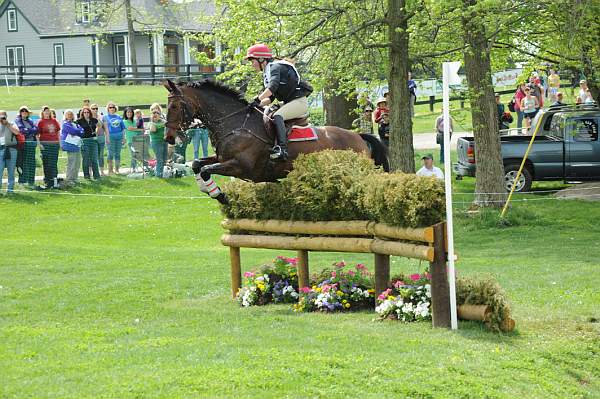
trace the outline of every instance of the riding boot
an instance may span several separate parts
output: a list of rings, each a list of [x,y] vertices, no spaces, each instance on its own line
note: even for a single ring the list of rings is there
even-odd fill
[[[285,161],[288,159],[287,146],[287,134],[284,120],[281,115],[276,115],[272,118],[276,129],[277,143],[273,148],[271,152],[270,158],[274,160],[281,161]]]

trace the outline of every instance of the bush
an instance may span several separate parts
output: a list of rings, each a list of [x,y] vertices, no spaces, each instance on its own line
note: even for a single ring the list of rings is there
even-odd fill
[[[371,160],[352,151],[338,151],[328,150],[312,154],[300,155],[294,163],[294,168],[282,184],[293,200],[292,215],[293,220],[354,220],[365,219],[368,215],[360,206],[360,199],[362,195],[363,182],[371,179],[373,175],[382,174],[381,170],[375,168]]]
[[[504,327],[508,322],[510,318],[510,306],[505,293],[496,280],[491,277],[485,278],[459,278],[456,282],[456,289],[457,305],[469,304],[472,305],[488,305],[491,310],[490,319],[486,322],[486,326],[491,330],[497,332],[504,330]]]
[[[328,150],[316,153],[301,155],[294,163],[294,169],[279,183],[261,183],[255,184],[237,180],[227,183],[223,188],[229,199],[229,204],[222,207],[223,213],[230,218],[270,219],[311,221],[350,220],[371,220],[398,226],[409,227],[427,226],[442,221],[444,214],[444,198],[443,185],[435,179],[418,177],[416,175],[396,173],[388,174],[375,167],[372,160],[352,151],[338,151]]]
[[[364,183],[364,193],[361,206],[368,211],[372,220],[392,225],[411,227],[426,226],[437,223],[444,219],[445,204],[444,199],[444,188],[442,183],[436,179],[421,177],[412,174],[392,173],[371,176],[368,182]]]

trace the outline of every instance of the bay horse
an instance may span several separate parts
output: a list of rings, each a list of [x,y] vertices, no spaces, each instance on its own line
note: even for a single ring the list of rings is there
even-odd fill
[[[359,134],[334,126],[315,127],[319,140],[312,141],[290,142],[288,146],[289,157],[286,162],[275,162],[270,159],[270,151],[275,141],[275,134],[264,122],[262,109],[251,108],[240,92],[212,79],[205,79],[198,82],[180,83],[176,84],[168,79],[162,84],[169,91],[166,130],[166,140],[172,143],[179,132],[187,130],[196,118],[202,121],[208,130],[211,143],[215,149],[216,155],[193,161],[192,167],[201,190],[222,203],[227,203],[227,198],[212,179],[211,174],[235,177],[256,182],[272,182],[287,175],[292,168],[292,162],[300,153],[310,153],[328,149],[349,149],[373,158],[376,165],[381,165],[387,172],[389,168],[387,149],[375,136],[368,134]]]

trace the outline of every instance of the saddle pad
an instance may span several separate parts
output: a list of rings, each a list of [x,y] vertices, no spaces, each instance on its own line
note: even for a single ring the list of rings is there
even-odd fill
[[[293,126],[288,136],[288,142],[309,141],[313,141],[318,140],[317,134],[314,128],[310,127],[305,127]]]

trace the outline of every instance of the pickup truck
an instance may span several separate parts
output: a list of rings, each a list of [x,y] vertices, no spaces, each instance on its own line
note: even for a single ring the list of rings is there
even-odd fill
[[[506,191],[510,191],[513,184],[516,184],[515,191],[520,192],[530,191],[533,181],[549,181],[556,180],[569,181],[600,180],[600,143],[598,135],[600,122],[600,109],[595,106],[578,107],[565,107],[545,109],[540,110],[532,122],[531,127],[526,135],[508,136],[500,136],[501,150],[504,167]],[[457,144],[458,162],[452,166],[458,180],[464,176],[476,176],[476,163],[473,137],[460,137]],[[514,183],[517,173],[535,128],[537,132],[535,139],[518,182]]]

